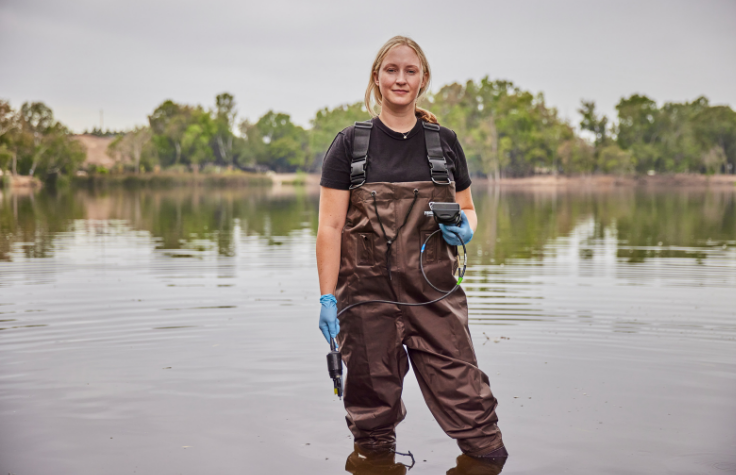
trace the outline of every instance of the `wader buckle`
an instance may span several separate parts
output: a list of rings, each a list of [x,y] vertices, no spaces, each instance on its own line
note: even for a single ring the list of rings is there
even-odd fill
[[[431,178],[432,182],[439,185],[450,185],[451,183],[446,165],[444,158],[440,159],[433,158],[428,156]]]
[[[441,145],[440,134],[440,126],[437,124],[422,122],[425,132],[425,141],[428,155],[427,156],[429,164],[431,178],[432,182],[438,185],[451,185],[447,165]]]
[[[349,189],[353,189],[361,186],[365,183],[366,179],[367,155],[361,159],[356,160],[351,163],[351,172],[350,176],[351,182]]]

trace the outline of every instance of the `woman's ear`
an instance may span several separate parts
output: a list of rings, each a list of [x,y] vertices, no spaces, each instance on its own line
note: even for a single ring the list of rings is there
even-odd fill
[[[373,71],[373,77],[374,83],[377,87],[379,84],[378,77],[378,73],[377,71]]]

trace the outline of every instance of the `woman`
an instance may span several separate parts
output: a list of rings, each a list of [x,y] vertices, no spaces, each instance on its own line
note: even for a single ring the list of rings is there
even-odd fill
[[[336,338],[347,369],[344,403],[348,414],[346,418],[358,448],[369,453],[395,449],[395,428],[406,413],[401,397],[403,379],[411,362],[426,402],[442,429],[457,441],[463,453],[475,457],[506,457],[495,411],[497,403],[490,390],[487,376],[478,369],[467,323],[467,300],[461,288],[435,304],[411,307],[386,304],[365,304],[349,310],[336,319],[337,311],[353,303],[373,299],[403,302],[427,302],[443,295],[427,283],[420,273],[419,254],[425,239],[438,228],[434,220],[424,214],[431,202],[458,202],[462,208],[462,225],[441,227],[442,233],[431,238],[422,257],[428,279],[439,289],[453,288],[459,238],[469,243],[477,224],[465,158],[455,132],[438,126],[435,115],[415,105],[429,87],[430,67],[420,47],[411,39],[398,36],[389,40],[380,50],[373,64],[364,102],[374,119],[348,128],[339,133],[325,156],[321,185],[317,257],[321,297],[320,327],[326,339]],[[377,118],[372,109],[372,99],[381,108]]]

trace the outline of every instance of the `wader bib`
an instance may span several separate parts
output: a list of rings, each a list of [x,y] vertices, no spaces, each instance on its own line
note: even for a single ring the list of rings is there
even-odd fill
[[[468,327],[468,311],[465,293],[460,287],[445,299],[430,305],[409,307],[375,303],[355,307],[341,315],[338,339],[342,356],[347,368],[344,397],[348,425],[358,446],[371,450],[391,449],[395,444],[395,428],[407,414],[401,398],[403,381],[411,362],[424,398],[435,419],[449,436],[456,439],[462,451],[473,456],[485,455],[503,445],[495,411],[497,402],[491,391],[488,378],[478,367]],[[404,302],[425,302],[442,296],[423,279],[419,264],[420,250],[425,238],[439,228],[433,218],[423,215],[429,208],[429,202],[455,202],[455,188],[440,146],[439,125],[424,123],[432,182],[364,183],[369,136],[372,123],[356,123],[351,179],[352,183],[349,206],[341,239],[341,261],[336,293],[339,310],[358,301],[377,299]],[[439,232],[429,240],[424,253],[423,264],[429,280],[440,289],[451,289],[456,281],[453,274],[457,267],[457,248],[447,245]]]

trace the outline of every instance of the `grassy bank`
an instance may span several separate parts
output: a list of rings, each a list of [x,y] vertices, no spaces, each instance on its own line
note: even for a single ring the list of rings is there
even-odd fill
[[[70,177],[71,185],[77,187],[101,188],[110,187],[143,188],[171,188],[189,186],[220,187],[237,187],[270,186],[274,183],[268,174],[248,173],[204,174],[200,173],[167,173],[128,174],[93,174],[86,176],[76,176]]]
[[[47,178],[45,186],[64,188],[69,186],[83,188],[123,188],[168,189],[192,186],[220,188],[264,187],[289,188],[295,186],[299,187],[318,188],[320,180],[320,174],[292,173],[288,174],[269,173],[228,172],[219,174],[201,173],[162,172],[139,174],[92,174],[84,176],[71,176],[58,175]],[[497,181],[485,178],[473,177],[474,186],[496,186],[504,188],[548,188],[589,190],[622,187],[666,187],[723,188],[736,189],[736,175],[668,174],[650,176],[589,175],[585,176],[544,175],[516,178],[504,178]],[[12,189],[37,189],[45,185],[37,177],[13,176],[6,174],[0,187]]]
[[[36,189],[41,188],[43,184],[42,181],[35,177],[28,176],[12,175],[6,172],[0,178],[0,188],[29,189]]]

